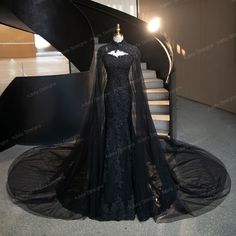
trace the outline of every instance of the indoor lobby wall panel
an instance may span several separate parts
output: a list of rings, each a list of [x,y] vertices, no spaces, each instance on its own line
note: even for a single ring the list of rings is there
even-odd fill
[[[173,47],[176,70],[176,78],[177,94],[184,97],[225,110],[236,113],[236,20],[236,1],[209,0],[207,1],[203,0],[195,1],[191,0],[187,1],[139,0],[140,18],[148,22],[152,17],[157,16],[161,18],[161,26],[160,31],[166,34]],[[176,49],[180,47],[180,52]]]
[[[3,25],[0,24],[0,58],[9,58],[30,57],[35,57],[36,53],[36,51],[34,39],[34,34],[23,31],[10,27]]]

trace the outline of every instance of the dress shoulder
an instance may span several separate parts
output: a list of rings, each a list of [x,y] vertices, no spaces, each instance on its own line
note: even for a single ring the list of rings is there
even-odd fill
[[[141,57],[141,52],[139,48],[135,45],[133,44],[129,44],[129,46],[133,55],[136,59],[140,59]]]
[[[99,47],[97,51],[98,56],[99,55],[102,55],[106,52],[108,51],[108,45],[104,45],[100,47]]]

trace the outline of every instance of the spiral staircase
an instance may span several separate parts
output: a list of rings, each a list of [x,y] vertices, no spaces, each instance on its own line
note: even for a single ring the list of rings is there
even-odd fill
[[[14,0],[0,0],[0,23],[29,32],[39,34],[68,59],[70,63],[78,70],[73,73],[64,75],[17,77],[11,82],[0,98],[0,151],[4,150],[15,144],[24,144],[28,145],[41,144],[49,144],[58,142],[79,133],[83,125],[85,115],[87,111],[82,105],[89,99],[94,83],[90,74],[93,57],[99,47],[110,41],[117,23],[119,23],[127,42],[138,46],[142,55],[141,66],[145,83],[149,106],[158,135],[164,139],[173,137],[173,111],[172,107],[173,101],[172,85],[175,75],[173,60],[173,54],[170,44],[163,35],[158,32],[151,35],[147,30],[145,22],[128,14],[95,2],[86,0],[72,0],[38,1],[24,0],[20,1]],[[26,94],[43,87],[47,87],[52,84],[57,84],[46,93],[27,99]],[[37,130],[32,129],[38,125],[42,125]],[[49,111],[45,113],[45,105]],[[29,133],[28,130],[34,130]]]

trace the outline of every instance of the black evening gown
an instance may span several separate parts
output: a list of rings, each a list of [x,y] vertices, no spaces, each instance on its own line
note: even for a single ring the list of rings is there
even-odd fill
[[[153,122],[148,104],[144,81],[140,64],[141,52],[135,45],[130,44],[124,40],[119,43],[113,41],[99,48],[94,69],[95,83],[90,101],[86,104],[89,108],[86,124],[74,143],[67,142],[51,145],[34,147],[17,157],[12,163],[8,171],[7,190],[13,202],[31,213],[45,217],[71,220],[88,217],[99,221],[118,220],[133,220],[136,216],[141,222],[153,217],[155,222],[169,222],[200,215],[217,207],[224,199],[230,191],[231,185],[230,177],[223,163],[215,156],[203,149],[175,139],[160,140]]]

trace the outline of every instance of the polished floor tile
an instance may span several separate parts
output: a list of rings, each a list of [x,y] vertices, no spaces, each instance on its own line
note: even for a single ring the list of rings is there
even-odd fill
[[[32,58],[24,58],[6,59],[0,58],[0,96],[2,93],[14,78],[18,76],[25,76],[23,77],[32,76],[40,76],[49,75],[64,74],[68,74],[69,72],[69,63],[67,59],[63,55],[61,55],[56,56],[44,56]]]

